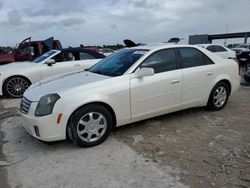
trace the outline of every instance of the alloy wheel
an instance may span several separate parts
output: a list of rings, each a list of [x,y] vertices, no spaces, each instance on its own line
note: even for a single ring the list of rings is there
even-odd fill
[[[97,112],[90,112],[82,116],[77,125],[77,133],[80,139],[81,139],[84,141],[89,143],[94,142],[102,138],[102,137],[105,133],[107,129],[107,121],[106,119],[101,113]]]
[[[22,97],[22,96],[26,89],[30,86],[29,82],[25,79],[20,77],[15,77],[11,79],[7,82],[6,87],[6,89],[9,95],[16,98]]]
[[[225,103],[227,99],[227,91],[225,87],[221,86],[217,88],[214,94],[213,101],[215,106],[218,108],[222,107]]]

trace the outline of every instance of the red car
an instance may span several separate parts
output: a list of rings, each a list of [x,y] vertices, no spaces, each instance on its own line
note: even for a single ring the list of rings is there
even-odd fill
[[[4,64],[12,62],[16,61],[15,60],[14,55],[11,53],[9,53],[1,49],[0,50],[0,64]]]
[[[62,47],[60,41],[52,39],[54,38],[52,37],[43,41],[31,41],[31,39],[30,37],[22,41],[17,49],[13,49],[10,53],[5,52],[1,53],[0,51],[0,64],[4,64],[13,62],[28,61],[32,61],[36,58],[42,55],[52,49],[62,49]]]

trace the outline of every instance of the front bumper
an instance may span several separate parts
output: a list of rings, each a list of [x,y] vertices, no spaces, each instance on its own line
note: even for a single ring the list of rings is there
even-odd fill
[[[22,116],[24,121],[23,126],[32,136],[42,141],[50,142],[53,141],[57,141],[66,139],[66,130],[68,117],[64,110],[62,113],[63,113],[62,118],[59,124],[57,124],[57,120],[58,116],[61,112],[56,112],[52,114],[45,116],[39,117],[35,116],[35,110],[38,103],[36,102],[32,102],[29,110],[28,114],[21,113],[21,117]]]

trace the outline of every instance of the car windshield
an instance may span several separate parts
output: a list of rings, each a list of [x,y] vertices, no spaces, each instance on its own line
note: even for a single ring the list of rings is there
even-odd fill
[[[242,45],[239,45],[235,48],[248,48],[248,45],[240,44]]]
[[[33,61],[33,63],[39,63],[43,61],[54,54],[58,52],[56,50],[52,50],[46,53],[41,56],[40,56]]]
[[[104,59],[89,69],[89,71],[95,73],[110,76],[120,76],[124,74],[133,64],[145,54],[148,50],[142,49],[123,49],[112,55]]]

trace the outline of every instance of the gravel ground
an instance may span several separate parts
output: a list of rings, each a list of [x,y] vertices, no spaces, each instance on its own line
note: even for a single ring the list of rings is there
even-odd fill
[[[18,106],[19,100],[0,99],[0,117],[1,121],[0,130],[0,187],[80,187],[187,187],[244,187],[250,187],[250,88],[241,88],[236,94],[231,97],[225,109],[215,112],[207,111],[203,108],[191,109],[158,117],[118,128],[113,132],[107,141],[97,147],[89,148],[80,148],[67,141],[47,145],[38,141],[30,136],[22,127],[22,120],[18,113]]]
[[[250,89],[241,88],[230,100],[225,109],[215,112],[206,111],[204,108],[191,109],[155,118],[117,129],[114,136],[125,143],[138,153],[152,160],[164,169],[165,165],[169,165],[174,169],[178,169],[180,172],[181,182],[192,187],[241,187],[245,188],[250,187],[250,93]]]
[[[179,171],[178,171],[167,165],[165,169],[161,169],[158,164],[147,158],[139,154],[111,134],[110,138],[104,144],[91,148],[81,148],[72,144],[68,141],[59,142],[48,145],[37,140],[30,136],[22,126],[23,122],[18,113],[18,107],[20,100],[12,100],[2,99],[1,102],[2,107],[0,111],[2,121],[0,127],[1,129],[0,146],[0,188],[13,187],[35,187],[39,188],[50,187],[61,187],[116,188],[128,187],[135,188],[140,187],[181,188],[185,188],[189,187],[180,182]]]

